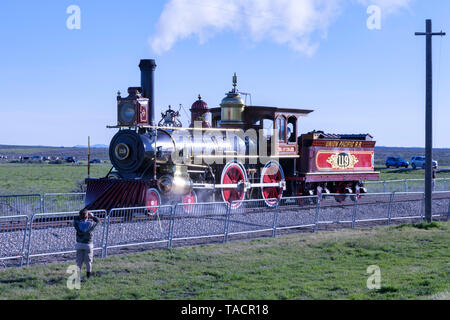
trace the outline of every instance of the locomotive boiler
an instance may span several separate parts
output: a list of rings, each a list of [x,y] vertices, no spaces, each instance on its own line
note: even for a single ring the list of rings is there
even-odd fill
[[[87,186],[86,205],[88,209],[141,206],[155,207],[168,203],[190,204],[201,201],[223,201],[233,208],[239,207],[245,198],[261,198],[269,207],[277,205],[282,196],[319,195],[323,193],[358,194],[366,192],[362,181],[378,179],[379,173],[374,171],[374,142],[369,134],[359,135],[334,135],[316,131],[301,135],[297,134],[299,121],[313,110],[246,105],[237,87],[237,75],[233,75],[233,87],[222,100],[219,107],[210,109],[200,96],[191,106],[191,126],[182,128],[178,113],[170,107],[163,113],[160,121],[156,124],[154,110],[154,72],[156,65],[154,60],[141,60],[139,66],[141,70],[141,87],[128,87],[128,97],[122,97],[119,91],[117,98],[117,124],[108,128],[119,129],[110,142],[109,155],[113,167],[105,178],[86,180]],[[342,196],[335,199],[342,201]]]

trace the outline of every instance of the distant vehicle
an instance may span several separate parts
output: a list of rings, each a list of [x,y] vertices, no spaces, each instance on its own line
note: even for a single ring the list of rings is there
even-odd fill
[[[65,161],[68,163],[76,163],[79,161],[74,157],[70,156],[66,156],[68,157],[65,157]]]
[[[93,164],[96,163],[101,163],[101,160],[96,158],[91,160],[88,162]]]
[[[400,157],[388,157],[385,164],[387,168],[394,167],[398,168],[403,167],[408,168],[409,166],[409,162],[405,160],[404,160]]]
[[[425,165],[426,159],[424,156],[416,156],[411,158],[411,165],[413,169],[415,169],[419,167],[423,169],[425,169]],[[437,168],[438,167],[438,163],[436,160],[432,160],[432,164],[433,168]]]
[[[42,157],[40,156],[34,155],[36,156],[32,156],[31,159],[32,160],[42,160]]]

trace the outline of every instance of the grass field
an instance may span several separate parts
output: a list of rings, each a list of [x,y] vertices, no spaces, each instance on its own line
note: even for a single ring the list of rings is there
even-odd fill
[[[83,181],[87,176],[87,165],[81,165],[64,164],[60,165],[38,164],[8,164],[0,164],[0,194],[35,194],[69,192],[79,191],[78,182]],[[104,177],[110,169],[112,165],[102,164],[91,165],[91,178]]]
[[[424,179],[425,171],[426,170],[420,169],[415,170],[411,169],[386,169],[384,168],[375,170],[380,171],[380,180],[394,180],[415,179]],[[445,170],[441,171],[438,171],[436,175],[437,178],[450,178],[450,170]]]
[[[0,270],[0,299],[7,299],[450,299],[450,222],[441,223],[381,227],[368,230],[352,230],[283,236],[279,238],[234,242],[223,245],[206,245],[169,250],[155,250],[134,254],[111,256],[105,259],[97,259],[94,263],[94,277],[87,280],[82,277],[81,290],[70,290],[66,288],[68,263]],[[367,268],[372,265],[380,266],[381,273],[381,290],[369,290],[366,286],[368,277]]]

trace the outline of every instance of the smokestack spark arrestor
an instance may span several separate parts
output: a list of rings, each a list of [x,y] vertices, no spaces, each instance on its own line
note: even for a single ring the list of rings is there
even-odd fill
[[[155,60],[151,59],[144,59],[140,61],[139,67],[141,71],[141,79],[142,97],[149,99],[149,103],[148,112],[149,110],[148,119],[148,125],[155,125],[155,113],[154,111],[155,107],[154,100],[155,102],[154,87],[154,71],[156,67]]]

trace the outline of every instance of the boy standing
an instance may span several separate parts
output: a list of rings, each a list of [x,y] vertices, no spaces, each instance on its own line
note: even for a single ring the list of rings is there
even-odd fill
[[[78,268],[81,270],[84,261],[85,265],[86,263],[87,278],[89,278],[91,274],[92,269],[93,257],[94,252],[93,247],[92,233],[95,228],[99,222],[99,219],[86,209],[82,209],[79,213],[79,216],[74,218],[74,226],[76,230],[76,246],[77,256],[76,260]],[[92,218],[93,221],[88,220]]]

